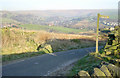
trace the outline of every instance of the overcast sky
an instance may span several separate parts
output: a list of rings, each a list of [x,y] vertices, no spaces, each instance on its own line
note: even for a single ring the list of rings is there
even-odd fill
[[[0,10],[57,10],[72,9],[117,9],[118,7],[118,1],[120,0],[0,0]]]

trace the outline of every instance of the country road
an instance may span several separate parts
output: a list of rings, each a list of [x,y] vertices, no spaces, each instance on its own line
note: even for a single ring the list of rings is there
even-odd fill
[[[66,66],[76,61],[84,56],[90,52],[94,52],[95,51],[95,47],[92,47],[88,48],[78,49],[66,51],[53,53],[54,54],[46,54],[38,56],[37,56],[24,60],[14,63],[6,65],[5,64],[2,68],[2,75],[5,76],[49,76],[50,73],[60,69],[61,68]],[[99,48],[101,48],[100,46]]]

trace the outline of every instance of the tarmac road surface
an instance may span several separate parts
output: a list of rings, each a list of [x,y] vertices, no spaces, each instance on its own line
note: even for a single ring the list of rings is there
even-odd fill
[[[38,56],[33,57],[25,60],[21,60],[21,61],[6,65],[5,64],[2,68],[2,75],[5,76],[49,76],[50,73],[60,69],[61,68],[66,66],[74,62],[88,54],[89,52],[93,52],[95,51],[95,47],[89,47],[91,48],[86,48],[71,50],[59,52],[52,53],[50,54],[46,54]],[[103,48],[101,47],[100,47],[98,48]]]

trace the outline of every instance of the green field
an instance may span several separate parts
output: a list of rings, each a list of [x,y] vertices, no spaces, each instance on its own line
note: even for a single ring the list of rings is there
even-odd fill
[[[27,24],[23,24],[25,25],[21,25],[19,26],[27,29],[30,30],[43,30],[51,32],[49,31],[53,32],[64,33],[73,33],[86,32],[88,30],[82,29],[83,30],[77,29],[75,29],[63,27],[58,26],[60,27],[56,26],[47,26],[39,25]]]

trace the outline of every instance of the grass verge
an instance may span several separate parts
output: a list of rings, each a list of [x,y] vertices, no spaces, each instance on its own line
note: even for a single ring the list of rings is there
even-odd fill
[[[94,67],[98,66],[100,64],[101,60],[98,59],[93,56],[92,57],[89,53],[87,56],[85,56],[78,61],[69,72],[67,75],[68,76],[76,76],[74,75],[78,74],[79,71],[83,70],[87,71],[91,74],[93,71]]]

